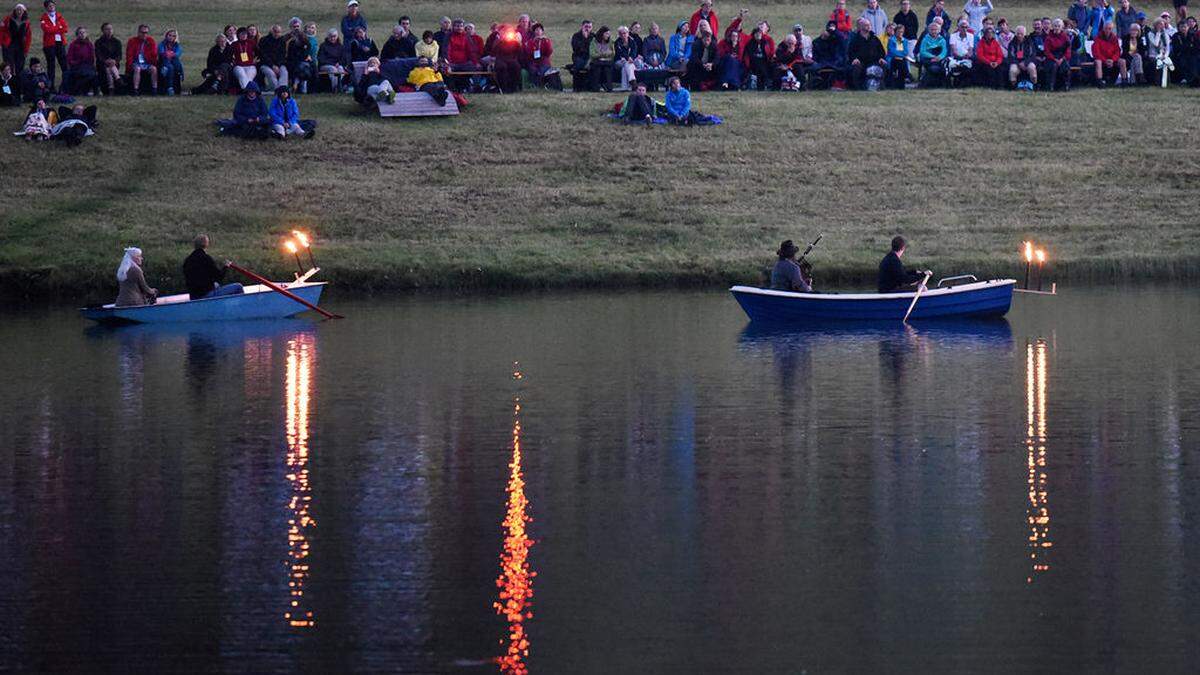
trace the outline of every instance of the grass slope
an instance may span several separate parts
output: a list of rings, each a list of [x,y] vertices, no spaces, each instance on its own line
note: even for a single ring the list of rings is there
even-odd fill
[[[163,290],[181,287],[178,268],[195,231],[212,233],[215,252],[283,277],[289,268],[277,242],[294,225],[319,234],[318,260],[334,282],[367,289],[719,283],[756,279],[781,239],[825,236],[815,262],[823,279],[869,277],[890,236],[900,231],[913,241],[912,260],[943,273],[1016,274],[1018,242],[1030,237],[1047,243],[1061,278],[1183,277],[1195,274],[1199,239],[1193,196],[1200,163],[1185,134],[1195,127],[1197,93],[1172,90],[1082,91],[1053,96],[984,91],[700,95],[698,108],[727,118],[727,125],[707,129],[623,128],[599,116],[619,95],[526,93],[514,96],[473,96],[468,113],[453,119],[383,120],[358,112],[348,97],[306,96],[302,113],[321,122],[313,142],[250,143],[214,137],[210,120],[229,114],[232,98],[101,99],[102,130],[79,149],[29,144],[5,133],[0,140],[9,185],[0,212],[0,293],[99,299],[110,294],[122,246],[137,244],[148,253],[148,278]],[[181,29],[193,83],[211,37],[225,22],[268,24],[296,13],[328,27],[342,13],[339,2],[214,2],[177,8],[165,0],[73,2],[61,9],[71,22],[92,27],[111,19],[125,37],[138,20]],[[691,4],[609,5],[468,3],[452,5],[368,2],[364,10],[378,39],[401,11],[430,27],[442,12],[470,17],[483,27],[525,8],[546,22],[562,54],[579,15],[614,25],[635,17],[668,25],[691,11]],[[767,5],[762,11],[780,34],[798,17],[814,28],[828,8],[806,2],[798,7]],[[1023,22],[1051,10],[1041,4],[997,11]],[[22,112],[0,111],[0,127],[18,130]]]

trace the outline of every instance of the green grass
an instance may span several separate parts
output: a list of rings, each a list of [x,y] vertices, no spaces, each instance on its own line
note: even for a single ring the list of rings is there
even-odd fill
[[[310,142],[250,143],[214,137],[211,120],[229,114],[232,98],[100,99],[101,132],[78,149],[27,143],[6,133],[0,140],[8,184],[0,213],[0,293],[96,299],[111,295],[122,246],[139,244],[147,253],[147,277],[162,290],[180,288],[179,266],[198,230],[213,235],[213,252],[282,277],[290,269],[278,246],[283,234],[298,225],[318,233],[317,259],[332,282],[365,289],[716,284],[756,280],[781,239],[826,236],[814,260],[821,278],[848,281],[869,277],[893,233],[909,237],[913,261],[942,273],[1016,274],[1018,243],[1029,237],[1046,243],[1060,278],[1109,280],[1135,276],[1194,277],[1199,244],[1194,191],[1200,171],[1193,140],[1198,96],[1192,90],[1173,89],[1034,95],[984,91],[697,95],[699,109],[726,117],[725,126],[701,129],[623,128],[600,116],[620,95],[527,93],[514,96],[477,95],[466,113],[451,119],[383,120],[359,112],[348,97],[310,96],[301,99],[302,114],[320,121],[318,136]],[[112,20],[125,38],[138,20],[181,30],[193,84],[211,36],[225,23],[284,21],[294,13],[330,26],[342,12],[337,1],[235,3],[224,0],[180,8],[165,0],[71,2],[61,8],[73,25]],[[546,22],[565,63],[569,35],[582,14],[613,26],[636,18],[670,25],[693,10],[691,4],[530,5],[365,3],[376,40],[402,11],[428,27],[443,13],[467,16],[482,27],[526,9]],[[768,5],[761,10],[780,34],[798,17],[812,30],[829,8],[807,2],[799,7]],[[1051,10],[1038,3],[997,11],[1022,23]],[[18,130],[22,112],[0,111],[0,127]]]

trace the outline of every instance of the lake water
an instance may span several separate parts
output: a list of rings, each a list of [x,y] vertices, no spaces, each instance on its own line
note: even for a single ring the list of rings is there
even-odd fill
[[[1200,294],[1180,287],[1066,289],[1056,298],[1018,297],[1006,322],[775,332],[751,330],[734,301],[722,292],[537,295],[344,302],[328,299],[348,320],[232,324],[204,329],[90,328],[68,308],[9,312],[0,323],[0,669],[277,672],[448,671],[549,673],[1097,670],[1195,672],[1200,661]]]

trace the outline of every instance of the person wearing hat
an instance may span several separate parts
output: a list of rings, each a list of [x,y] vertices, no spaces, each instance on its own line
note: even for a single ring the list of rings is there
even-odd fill
[[[845,42],[838,30],[838,25],[836,21],[831,19],[826,22],[825,29],[812,43],[812,63],[809,67],[809,85],[820,83],[823,88],[827,88],[831,85],[833,80],[844,80],[846,76],[846,53]]]
[[[685,68],[687,63],[691,56],[692,47],[694,42],[694,36],[690,30],[689,22],[685,20],[678,22],[676,30],[669,40],[666,62],[667,68],[675,70]]]
[[[14,73],[19,74],[24,70],[31,44],[32,34],[27,8],[24,4],[18,3],[14,7],[11,13],[0,20],[0,62],[6,62],[13,67]]]
[[[795,259],[799,250],[792,240],[785,240],[781,245],[777,253],[778,260],[771,272],[771,290],[812,293],[811,281],[805,278],[801,266]]]
[[[347,3],[347,9],[346,13],[341,20],[340,26],[342,41],[344,45],[350,44],[354,39],[356,29],[361,27],[365,33],[368,27],[367,22],[360,12],[358,0],[349,0]]]
[[[795,23],[792,28],[792,34],[795,38],[796,42],[796,50],[798,59],[797,63],[805,67],[810,66],[813,61],[813,40],[808,35],[804,33],[804,26],[800,23]]]
[[[916,290],[925,275],[932,275],[932,271],[906,270],[901,260],[907,249],[907,241],[901,236],[896,236],[892,239],[889,253],[883,258],[879,266],[877,287],[879,293],[904,292]]]

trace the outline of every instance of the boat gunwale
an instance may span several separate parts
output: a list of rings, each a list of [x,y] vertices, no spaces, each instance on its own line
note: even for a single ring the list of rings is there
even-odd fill
[[[890,293],[824,293],[816,292],[810,293],[767,289],[750,286],[735,285],[728,290],[733,293],[743,293],[788,299],[842,301],[874,301],[911,299],[916,295],[916,291],[910,291]],[[928,288],[921,293],[921,297],[941,297],[1007,286],[1013,286],[1017,283],[1015,279],[994,279],[953,286]]]
[[[81,312],[105,312],[147,310],[158,308],[180,306],[211,301],[244,298],[266,292],[271,293],[276,292],[263,284],[253,284],[245,288],[254,288],[261,289],[247,292],[176,301],[141,305],[116,306],[115,303],[79,308]],[[287,290],[302,289],[307,287],[328,285],[328,281],[319,281],[317,282],[272,282]],[[165,297],[173,297],[187,295],[183,293]]]

